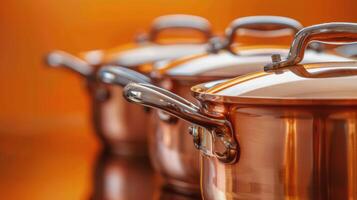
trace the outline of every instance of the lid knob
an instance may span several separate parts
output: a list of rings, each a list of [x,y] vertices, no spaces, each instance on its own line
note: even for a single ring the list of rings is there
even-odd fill
[[[281,55],[279,54],[274,54],[271,56],[272,60],[273,63],[277,63],[281,61]]]

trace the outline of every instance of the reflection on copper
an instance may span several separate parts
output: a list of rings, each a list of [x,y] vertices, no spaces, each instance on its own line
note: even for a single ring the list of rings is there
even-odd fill
[[[216,160],[207,156],[203,156],[202,176],[201,177],[204,199],[228,199],[232,200],[245,199],[310,199],[314,200],[339,199],[356,199],[356,143],[357,118],[354,113],[356,108],[331,108],[317,107],[308,112],[303,107],[286,109],[278,108],[241,108],[234,117],[237,124],[235,131],[241,145],[241,158],[235,165],[228,165],[220,163]],[[252,122],[256,120],[258,116],[261,123],[251,126]]]
[[[298,179],[297,146],[297,126],[296,128],[297,123],[295,118],[288,118],[284,120],[286,129],[285,137],[284,158],[284,191],[285,199],[297,199],[298,191],[297,189],[298,185]]]
[[[199,179],[200,175],[199,168],[199,151],[194,146],[191,135],[188,132],[189,123],[182,120],[163,120],[165,119],[169,119],[170,115],[162,111],[154,111],[150,117],[154,119],[151,124],[152,132],[149,136],[150,159],[155,169],[164,179],[165,184],[177,191],[183,193],[190,194],[194,193],[199,194],[200,191],[199,186]],[[179,85],[180,83],[170,79],[163,79],[157,84],[161,87],[172,90],[177,94],[184,96],[189,99],[192,99],[189,92],[190,86],[188,85]]]
[[[183,193],[178,192],[169,187],[167,187],[161,184],[157,184],[155,193],[152,199],[155,200],[200,200],[202,199],[200,195],[198,194],[192,194],[190,195]]]
[[[348,139],[347,147],[348,167],[348,198],[349,200],[356,199],[357,197],[357,160],[356,156],[357,150],[357,140],[356,131],[357,129],[356,116],[355,114],[352,118],[348,119],[348,125],[347,123],[348,129],[348,134],[347,141]]]
[[[319,199],[327,199],[328,197],[327,190],[328,192],[328,182],[329,178],[328,169],[328,155],[326,155],[328,151],[328,134],[326,133],[325,122],[322,118],[316,117],[313,121],[313,178],[313,185],[315,186],[312,191],[314,198]]]
[[[155,177],[153,172],[146,157],[134,157],[116,156],[104,153],[98,156],[98,159],[94,169],[93,190],[92,194],[90,198],[92,200],[140,200],[151,200],[154,190]]]
[[[118,155],[147,155],[147,137],[148,131],[147,127],[150,121],[148,113],[140,106],[131,104],[126,101],[122,98],[122,88],[111,85],[106,85],[97,81],[88,81],[88,87],[92,100],[92,116],[94,128],[97,135],[101,140],[104,145],[104,148]],[[141,125],[137,127],[137,121],[140,121]]]

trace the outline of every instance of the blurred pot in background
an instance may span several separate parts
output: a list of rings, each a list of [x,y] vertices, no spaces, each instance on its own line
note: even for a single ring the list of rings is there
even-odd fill
[[[201,17],[188,15],[168,15],[157,18],[153,23],[149,32],[146,36],[141,35],[139,40],[135,43],[126,44],[119,47],[108,50],[97,50],[88,52],[80,53],[78,57],[74,56],[62,51],[54,51],[48,54],[46,58],[48,65],[55,67],[64,67],[69,69],[81,76],[86,81],[92,105],[93,121],[96,133],[108,150],[117,154],[147,154],[147,128],[149,120],[146,110],[139,106],[127,103],[122,97],[122,88],[103,84],[96,77],[96,73],[103,64],[117,64],[144,73],[150,72],[152,64],[158,61],[175,58],[191,54],[205,51],[207,47],[206,43],[212,35],[211,30],[210,23]],[[140,120],[140,125],[136,124]]]

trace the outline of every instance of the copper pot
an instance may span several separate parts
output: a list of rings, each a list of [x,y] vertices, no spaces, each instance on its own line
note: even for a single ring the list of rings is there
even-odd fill
[[[126,86],[124,92],[125,98],[132,102],[151,107],[158,108],[194,124],[189,131],[194,140],[195,146],[201,151],[201,188],[204,199],[233,199],[353,199],[357,198],[357,98],[357,61],[331,62],[322,62],[314,64],[301,64],[307,46],[310,41],[332,42],[357,42],[357,23],[328,23],[305,28],[297,33],[286,60],[281,61],[281,55],[273,55],[273,63],[265,66],[265,71],[253,73],[229,80],[223,80],[197,85],[192,88],[192,94],[199,101],[198,105],[150,84],[131,83]]]
[[[212,41],[211,45],[210,52],[191,56],[173,61],[167,65],[159,66],[151,73],[151,82],[160,87],[169,90],[174,93],[187,99],[194,100],[189,92],[191,86],[206,81],[232,77],[254,71],[259,70],[263,64],[270,62],[270,56],[275,53],[288,54],[288,48],[286,47],[267,45],[268,46],[242,45],[235,47],[234,37],[243,30],[255,36],[264,37],[274,37],[294,33],[298,31],[301,27],[300,23],[294,20],[288,18],[271,16],[254,16],[235,20],[227,29],[225,39],[216,43],[218,41]],[[189,123],[179,119],[159,110],[152,113],[153,125],[149,139],[150,157],[155,169],[165,178],[167,184],[172,186],[181,192],[191,193],[195,193],[199,192],[199,176],[200,172],[199,161],[199,153],[191,143],[193,139],[187,134],[181,134],[188,131]],[[104,82],[116,84],[124,86],[130,82],[145,83],[145,80],[123,68],[117,67],[109,67],[101,69],[100,74],[101,78]],[[310,52],[310,58],[315,56],[316,52]],[[239,55],[237,55],[235,50],[239,50]],[[163,89],[161,92],[166,93]]]
[[[162,60],[171,59],[194,53],[203,52],[207,47],[205,43],[211,36],[211,31],[209,22],[201,17],[186,15],[170,15],[160,17],[155,20],[149,33],[145,38],[141,37],[139,42],[125,45],[109,50],[99,50],[81,53],[79,58],[62,51],[53,51],[47,57],[47,63],[51,66],[55,67],[60,66],[66,67],[79,74],[84,78],[88,86],[88,90],[92,103],[93,121],[96,133],[106,148],[117,154],[145,154],[147,150],[146,144],[149,119],[146,110],[139,106],[127,103],[122,97],[122,88],[104,84],[96,78],[96,73],[102,65],[109,64],[117,64],[144,73],[150,70],[151,64]],[[168,43],[163,44],[159,37],[162,32],[168,30],[174,31],[178,29],[196,31],[202,34],[204,39],[198,41],[193,38],[187,42],[176,39]],[[141,121],[141,125],[137,126],[135,121]],[[191,37],[191,34],[187,34],[186,39]]]

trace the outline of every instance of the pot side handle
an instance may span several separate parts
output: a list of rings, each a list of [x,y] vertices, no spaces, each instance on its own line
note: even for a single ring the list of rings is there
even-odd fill
[[[99,78],[102,82],[110,84],[115,84],[124,87],[128,84],[132,82],[137,83],[150,83],[152,82],[150,78],[150,77],[147,76],[136,71],[123,67],[111,65],[108,65],[103,67],[99,70],[98,75]]]
[[[206,129],[211,133],[214,138],[221,140],[225,147],[225,152],[214,152],[214,155],[221,161],[225,163],[232,163],[236,161],[238,156],[238,146],[234,136],[232,127],[229,121],[224,119],[218,119],[210,117],[202,113],[197,106],[183,98],[180,97],[175,94],[163,89],[150,84],[130,83],[124,89],[124,98],[131,102],[150,107],[156,108],[167,112],[177,117],[197,125]]]
[[[303,60],[306,48],[310,42],[331,43],[340,44],[353,43],[357,42],[357,23],[349,23],[337,22],[335,23],[330,23],[320,24],[308,27],[303,29],[297,33],[291,46],[287,59],[282,61],[280,55],[278,54],[272,56],[272,63],[266,65],[263,69],[267,72],[274,72],[279,73],[286,69],[288,69],[300,76],[308,78],[323,78],[332,77],[353,75],[357,75],[357,69],[341,69],[327,70],[315,72],[310,72],[305,69],[304,65],[298,64]],[[345,61],[347,62],[339,62],[339,66],[344,66],[343,63],[350,64],[354,62]]]
[[[89,64],[85,61],[75,56],[63,51],[57,50],[56,50],[49,53],[45,56],[45,61],[49,66],[54,67],[65,67],[77,73],[86,78],[91,77],[94,72],[94,67]]]

